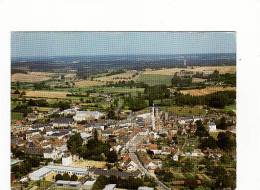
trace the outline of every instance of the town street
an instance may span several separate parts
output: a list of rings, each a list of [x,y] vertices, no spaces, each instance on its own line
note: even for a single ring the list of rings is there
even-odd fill
[[[132,161],[136,164],[137,164],[138,168],[141,172],[143,174],[154,178],[156,183],[157,183],[160,189],[165,190],[170,190],[170,188],[169,188],[158,179],[155,174],[150,173],[142,164],[139,159],[137,155],[136,154],[136,146],[141,143],[144,137],[144,135],[140,135],[139,133],[131,139],[126,146],[129,151],[129,155]]]

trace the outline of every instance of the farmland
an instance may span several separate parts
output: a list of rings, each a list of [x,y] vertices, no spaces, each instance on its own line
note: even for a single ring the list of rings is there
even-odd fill
[[[138,82],[142,82],[151,86],[156,85],[161,85],[163,84],[169,86],[171,85],[171,82],[172,76],[168,75],[154,74],[145,74],[145,72],[143,73],[138,77],[136,81]]]
[[[134,70],[130,70],[122,73],[111,75],[105,76],[94,78],[95,81],[106,82],[115,82],[124,81],[135,80],[138,76],[138,72]]]
[[[89,80],[82,80],[75,82],[75,86],[80,88],[85,87],[87,87],[100,86],[105,84],[106,83],[101,81],[97,81],[91,80],[93,81]]]
[[[182,68],[165,68],[156,70],[148,69],[143,72],[143,74],[163,75],[171,75],[171,76],[178,72],[182,71],[180,70],[189,71],[193,71],[194,73],[199,72],[207,73],[208,72],[212,72],[216,70],[219,71],[220,74],[231,73],[235,73],[236,71],[236,67],[234,66],[202,66],[200,67],[196,66],[192,66],[194,67]]]
[[[203,89],[199,89],[183,90],[179,91],[184,94],[189,94],[195,96],[201,96],[217,92],[222,91],[231,91],[235,90],[235,87],[221,87],[218,86],[214,87],[207,87]]]
[[[26,97],[37,98],[65,98],[68,96],[65,96],[69,93],[64,91],[63,92],[61,91],[36,91],[28,90],[27,92],[26,90],[26,95],[25,95]]]
[[[11,76],[11,81],[14,82],[25,82],[34,83],[50,80],[55,73],[41,72],[30,72],[26,74],[22,73],[16,73]]]

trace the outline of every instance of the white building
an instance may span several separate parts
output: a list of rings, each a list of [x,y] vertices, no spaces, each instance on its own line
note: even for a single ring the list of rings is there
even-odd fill
[[[86,181],[83,186],[83,189],[86,190],[91,190],[93,186],[96,181],[97,180],[92,180],[94,181]]]
[[[45,166],[29,174],[29,178],[34,181],[41,180],[49,174],[53,172],[57,174],[61,174],[68,173],[69,175],[73,175],[74,174],[81,177],[82,176],[86,176],[84,175],[88,174],[88,170],[86,168],[74,167],[67,166],[55,165],[47,165],[49,166]]]
[[[107,184],[103,190],[113,190],[116,186],[116,184],[108,184],[108,186]]]
[[[140,186],[139,188],[138,186],[138,190],[154,190],[154,188],[144,186]]]
[[[88,120],[93,120],[101,118],[103,115],[104,117],[104,114],[100,112],[96,111],[77,111],[75,116],[72,118],[77,122]]]
[[[44,151],[43,155],[45,159],[49,159],[56,160],[61,158],[62,157],[62,153],[59,151],[55,149],[48,149],[44,150]]]
[[[218,129],[216,129],[216,124],[214,122],[210,122],[208,126],[209,132],[214,132]]]
[[[66,156],[62,157],[62,165],[64,166],[68,166],[72,164],[72,156],[70,155],[64,155]]]

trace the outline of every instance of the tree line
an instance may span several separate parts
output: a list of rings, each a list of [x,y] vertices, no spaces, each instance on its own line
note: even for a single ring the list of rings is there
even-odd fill
[[[202,96],[193,96],[188,94],[186,95],[180,93],[176,93],[175,97],[175,101],[176,105],[180,106],[187,105],[191,106],[200,105],[206,105],[210,107],[217,108],[223,108],[228,105],[234,104],[235,103],[236,95],[236,91],[220,91],[222,92],[217,92],[210,94]]]

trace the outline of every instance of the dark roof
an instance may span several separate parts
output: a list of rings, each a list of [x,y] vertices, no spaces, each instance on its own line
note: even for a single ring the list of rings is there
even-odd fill
[[[43,127],[45,127],[45,125],[41,123],[37,123],[35,124],[34,124],[30,127],[34,129],[35,129]]]
[[[95,169],[90,169],[90,173],[91,171],[95,174],[98,175],[109,176],[113,176],[126,178],[131,177],[137,177],[138,173],[136,172],[128,173],[130,172],[122,172],[117,170],[111,169],[111,170]]]
[[[55,118],[52,122],[52,123],[65,124],[69,124],[73,122],[73,119],[71,118]]]

